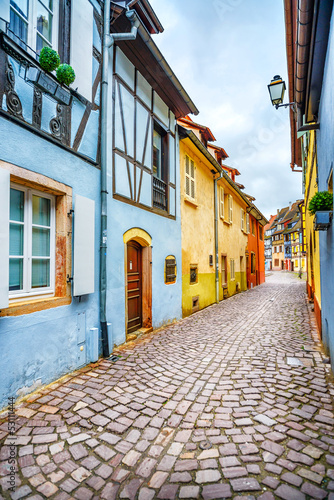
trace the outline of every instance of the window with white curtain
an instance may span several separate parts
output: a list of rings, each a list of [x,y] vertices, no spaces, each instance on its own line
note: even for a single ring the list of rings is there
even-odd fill
[[[55,47],[57,38],[58,0],[10,0],[10,21],[9,25],[10,33],[15,42],[25,48],[27,45],[39,54],[41,50],[44,46]]]
[[[54,290],[55,272],[55,196],[19,185],[11,184],[10,195],[10,238],[9,251],[10,255],[9,264],[9,290],[10,298],[37,295],[52,294]]]

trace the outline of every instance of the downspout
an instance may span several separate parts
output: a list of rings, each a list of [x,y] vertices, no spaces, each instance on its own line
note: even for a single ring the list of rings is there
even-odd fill
[[[117,40],[134,40],[136,39],[139,22],[134,10],[127,10],[126,15],[131,24],[131,32],[116,34],[110,34],[110,10],[111,0],[105,0],[104,5],[103,47],[102,75],[101,90],[101,228],[100,251],[100,317],[103,357],[108,357],[110,353],[109,350],[106,307],[107,279],[107,197],[108,193],[107,188],[107,130],[108,108],[108,83],[109,61],[109,50]]]
[[[218,243],[218,188],[218,181],[223,178],[223,172],[221,172],[219,176],[214,179],[214,204],[215,226],[214,230],[215,242],[215,293],[216,303],[219,303],[219,266]]]

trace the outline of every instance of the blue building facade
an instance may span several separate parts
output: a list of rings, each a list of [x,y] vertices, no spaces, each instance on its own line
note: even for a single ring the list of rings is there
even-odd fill
[[[49,17],[48,31],[41,33],[40,23],[34,26],[34,19],[14,2],[9,0],[1,2],[0,15],[0,163],[1,217],[0,243],[1,265],[0,294],[0,345],[1,353],[0,406],[6,406],[8,397],[20,397],[42,384],[46,384],[90,361],[91,353],[88,346],[92,328],[99,328],[99,272],[100,192],[99,141],[101,38],[101,11],[98,4],[94,5],[87,0],[81,0],[72,4],[71,11],[69,2],[55,1]],[[38,54],[43,44],[58,50],[63,63],[71,63],[77,75],[75,90],[60,85],[55,76],[42,70],[38,62]],[[59,38],[59,25],[61,18],[63,23],[64,39]],[[85,50],[85,60],[80,55],[78,50]],[[38,75],[34,81],[31,74]],[[86,31],[84,40],[81,32]]]

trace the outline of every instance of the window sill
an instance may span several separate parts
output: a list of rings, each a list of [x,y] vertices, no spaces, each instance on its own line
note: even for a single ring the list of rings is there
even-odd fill
[[[223,222],[229,226],[233,225],[232,224],[232,222],[230,222],[224,219],[224,221]]]
[[[8,307],[1,309],[0,313],[0,317],[9,316],[19,316],[24,314],[28,314],[56,307],[67,305],[71,304],[71,297],[53,297],[49,298],[41,298],[34,300],[26,298],[20,302],[15,301],[15,302],[10,303]]]
[[[193,199],[185,195],[184,197],[184,201],[195,208],[199,208],[197,207],[199,206],[195,199]]]

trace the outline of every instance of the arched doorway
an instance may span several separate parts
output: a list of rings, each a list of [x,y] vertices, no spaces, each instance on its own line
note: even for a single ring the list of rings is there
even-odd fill
[[[126,301],[125,308],[125,325],[126,333],[130,334],[141,328],[150,329],[152,325],[152,240],[149,234],[145,231],[139,228],[132,228],[124,233],[123,238],[124,243],[125,269],[125,297]]]
[[[142,327],[142,248],[140,244],[132,240],[127,243],[127,312],[128,310],[127,319],[127,333],[131,333]]]

